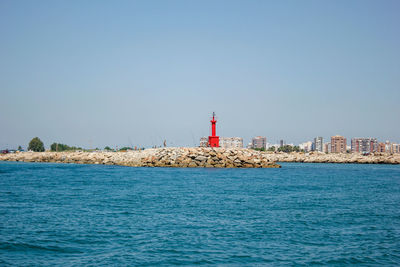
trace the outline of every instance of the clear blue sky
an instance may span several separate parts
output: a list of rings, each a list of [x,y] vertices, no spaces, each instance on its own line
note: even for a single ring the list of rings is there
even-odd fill
[[[95,147],[133,145],[144,146],[161,145],[164,139],[172,146],[192,146],[198,143],[198,138],[209,135],[209,117],[214,110],[218,115],[217,132],[220,136],[241,136],[247,144],[252,136],[263,135],[273,144],[280,139],[295,143],[311,140],[316,136],[328,137],[338,134],[348,137],[377,137],[380,141],[388,140],[400,142],[400,1],[204,1],[3,1],[0,6],[0,148],[26,147],[32,137],[39,136],[48,148],[52,141],[86,147]]]

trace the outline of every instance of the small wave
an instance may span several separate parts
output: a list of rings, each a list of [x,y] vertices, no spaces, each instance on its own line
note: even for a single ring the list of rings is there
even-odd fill
[[[82,253],[81,251],[77,249],[54,246],[48,245],[50,246],[44,246],[27,243],[4,242],[3,242],[1,243],[0,244],[0,250],[11,251],[15,252],[22,251],[26,252],[27,251],[45,251],[61,253]]]

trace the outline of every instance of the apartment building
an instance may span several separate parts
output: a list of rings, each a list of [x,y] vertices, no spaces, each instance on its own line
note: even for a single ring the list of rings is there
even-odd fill
[[[378,142],[376,138],[352,138],[351,143],[351,149],[352,153],[357,153],[368,154],[373,153],[378,151]]]
[[[345,137],[338,135],[331,137],[331,153],[344,153],[346,152],[347,140]]]

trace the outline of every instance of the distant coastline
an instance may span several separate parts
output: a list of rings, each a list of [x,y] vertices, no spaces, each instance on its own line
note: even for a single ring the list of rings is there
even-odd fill
[[[351,163],[374,164],[400,164],[400,154],[389,154],[377,153],[365,156],[366,155],[351,153],[332,153],[328,154],[315,152],[307,153],[296,152],[288,153],[281,152],[277,153],[256,151],[251,149],[197,148],[157,148],[138,151],[118,152],[23,152],[0,155],[0,161],[48,162],[87,164],[94,164],[115,165],[139,167],[197,167],[220,168],[277,168],[281,167],[275,162],[293,162],[316,163]]]
[[[332,153],[312,152],[308,153],[298,152],[287,153],[281,152],[275,153],[271,152],[267,153],[269,154],[268,158],[277,162],[293,162],[316,163],[342,163],[365,164],[400,164],[400,154],[376,153],[365,155],[358,153]]]

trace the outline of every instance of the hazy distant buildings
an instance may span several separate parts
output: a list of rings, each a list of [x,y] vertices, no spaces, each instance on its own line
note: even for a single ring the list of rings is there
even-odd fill
[[[325,151],[324,148],[323,138],[321,137],[316,137],[313,142],[311,141],[306,142],[299,144],[299,148],[305,151],[305,152],[309,152],[314,151],[323,152]]]
[[[237,137],[220,137],[219,142],[220,147],[225,148],[243,148],[243,138]]]
[[[381,153],[385,153],[386,151],[385,146],[386,148],[385,143],[381,142],[379,142],[378,145],[377,152]]]
[[[273,147],[275,152],[277,149],[278,151],[279,145],[280,144],[273,144],[267,143],[267,148],[268,150],[272,150]]]
[[[325,153],[331,153],[331,143],[324,143],[323,148],[324,146],[323,151]]]
[[[391,143],[388,141],[386,141],[385,146],[386,153],[400,153],[400,144],[392,143]]]
[[[313,150],[321,152],[323,152],[323,138],[321,137],[318,137],[314,138],[314,148]]]
[[[373,153],[378,151],[378,142],[376,138],[352,138],[351,143],[351,149],[352,153],[357,153],[368,154]]]
[[[337,135],[331,137],[331,153],[345,153],[346,151],[347,142],[346,138],[342,136]]]
[[[391,143],[388,141],[386,141],[385,144],[385,151],[386,153],[390,153],[391,147]]]
[[[200,140],[200,147],[207,147],[208,145],[208,138],[206,137],[201,137]]]
[[[237,137],[219,137],[219,147],[226,148],[243,148],[243,138]],[[201,137],[200,140],[200,147],[207,147],[209,146],[209,142],[207,137]]]
[[[280,147],[283,147],[284,145],[284,140],[280,140]]]
[[[389,154],[396,153],[400,153],[400,144],[392,143],[388,141],[384,142],[386,143],[379,143],[378,146],[378,152],[381,152],[383,148],[383,144],[385,149],[385,151],[383,152],[387,153],[391,153]]]
[[[316,137],[311,141],[304,142],[298,145],[301,151],[308,152],[314,151],[328,153],[345,153],[349,151],[353,153],[370,154],[377,152],[378,153],[390,153],[388,154],[400,153],[400,144],[396,143],[391,143],[390,141],[382,142],[378,142],[377,138],[352,138],[351,143],[347,146],[347,139],[339,135],[330,137],[330,142],[324,143],[323,137]],[[250,148],[263,149],[267,150],[273,147],[275,151],[286,145],[285,141],[281,139],[278,144],[273,144],[267,143],[267,138],[264,136],[257,136],[252,138],[250,143],[245,147]],[[219,147],[228,149],[235,148],[244,148],[243,138],[239,137],[220,137]],[[202,137],[200,140],[200,147],[209,147],[209,141],[207,137]],[[286,144],[289,146],[295,146],[292,144]]]
[[[313,143],[314,142],[309,141],[307,142],[306,142],[299,144],[299,147],[300,149],[306,151],[304,152],[308,152],[312,151]]]
[[[391,147],[391,151],[393,151],[390,153],[400,153],[400,144],[395,144],[393,143]]]
[[[267,147],[267,141],[266,137],[261,136],[257,136],[257,137],[252,138],[252,148],[266,149]]]

